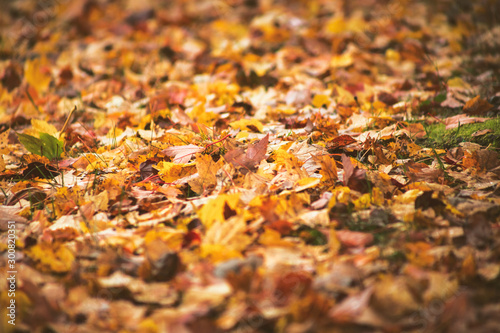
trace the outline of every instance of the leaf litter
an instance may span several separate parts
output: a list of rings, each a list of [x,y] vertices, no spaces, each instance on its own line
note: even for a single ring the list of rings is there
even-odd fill
[[[0,79],[0,232],[1,268],[9,265],[9,221],[15,222],[16,327],[7,321],[8,284],[2,284],[2,332],[328,332],[491,332],[499,330],[500,166],[496,142],[484,145],[458,139],[451,145],[437,145],[429,141],[429,129],[438,123],[459,136],[465,125],[494,124],[499,112],[497,28],[493,24],[499,8],[487,1],[446,3],[391,1],[174,1],[166,3],[133,1],[93,1],[55,2],[42,6],[29,0],[9,3],[1,14]],[[498,127],[478,128],[470,137],[500,138]],[[49,14],[48,20],[34,19]]]

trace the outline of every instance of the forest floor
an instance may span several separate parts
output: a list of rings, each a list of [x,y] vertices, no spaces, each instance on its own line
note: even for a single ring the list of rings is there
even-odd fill
[[[375,1],[182,0],[177,1],[125,0],[23,0],[1,2],[0,31],[0,332],[182,332],[500,332],[500,5],[498,1]]]

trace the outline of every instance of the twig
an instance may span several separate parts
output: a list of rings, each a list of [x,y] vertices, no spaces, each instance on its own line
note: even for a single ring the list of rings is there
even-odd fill
[[[73,109],[72,109],[68,115],[68,116],[60,132],[59,137],[60,138],[62,134],[63,133],[64,133],[69,123],[70,119],[71,118],[73,114],[77,109],[76,104]]]

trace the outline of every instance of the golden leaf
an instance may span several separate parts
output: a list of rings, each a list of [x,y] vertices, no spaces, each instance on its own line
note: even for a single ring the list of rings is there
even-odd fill
[[[161,161],[154,167],[159,171],[159,175],[162,180],[168,183],[171,183],[179,179],[190,175],[195,173],[195,166],[187,164],[180,164],[169,162]]]
[[[41,58],[36,58],[32,60],[27,60],[25,64],[24,72],[26,81],[33,87],[35,88],[38,93],[44,93],[48,88],[52,79],[49,68],[50,64],[45,57]]]
[[[188,183],[193,191],[199,194],[203,193],[205,189],[206,189],[217,184],[217,180],[216,175],[217,171],[222,168],[224,164],[223,159],[218,159],[220,160],[215,163],[210,155],[203,155],[201,154],[196,157],[196,168],[198,173],[198,177],[188,182]]]
[[[39,243],[30,248],[26,250],[26,254],[34,261],[37,262],[39,267],[44,271],[52,271],[58,273],[64,273],[69,271],[75,258],[73,254],[66,246],[57,243],[55,244]]]
[[[239,214],[241,210],[240,205],[240,193],[234,194],[225,194],[219,195],[215,198],[207,202],[202,208],[197,211],[198,216],[203,224],[207,227],[205,228],[209,228],[217,221],[221,222],[234,215]]]

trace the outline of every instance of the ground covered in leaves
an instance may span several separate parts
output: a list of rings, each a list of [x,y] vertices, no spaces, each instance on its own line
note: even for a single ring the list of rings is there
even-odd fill
[[[2,3],[0,53],[0,214],[1,332],[500,332],[500,120],[500,50],[499,5],[497,1],[329,1],[217,0],[193,1],[22,0]]]

